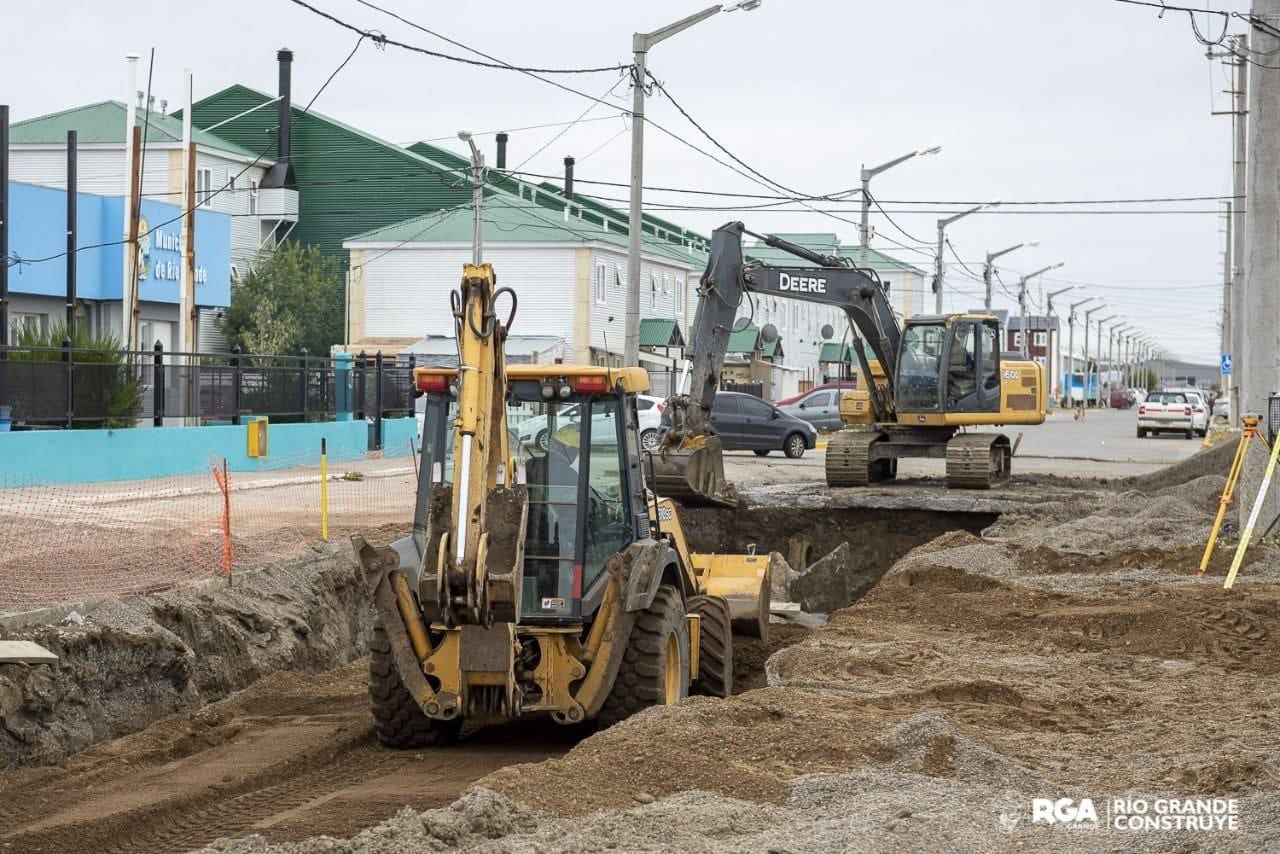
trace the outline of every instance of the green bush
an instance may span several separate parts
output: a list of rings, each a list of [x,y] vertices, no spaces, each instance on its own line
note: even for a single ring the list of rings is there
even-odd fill
[[[119,341],[111,335],[98,335],[78,325],[69,334],[65,322],[59,322],[42,332],[27,329],[20,331],[14,344],[20,348],[55,348],[11,351],[8,383],[10,391],[4,404],[13,406],[12,418],[16,422],[57,425],[65,424],[65,372],[61,348],[66,337],[72,341],[74,366],[73,409],[76,429],[122,428],[134,426],[142,407],[142,385],[121,354]]]

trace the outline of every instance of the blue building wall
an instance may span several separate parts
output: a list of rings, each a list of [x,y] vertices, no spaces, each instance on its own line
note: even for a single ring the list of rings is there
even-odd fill
[[[32,259],[32,263],[10,267],[11,292],[58,297],[66,294],[66,259],[61,257],[35,264],[34,260],[59,255],[66,249],[66,205],[64,190],[10,181],[10,250],[20,259]],[[77,254],[77,296],[87,300],[122,300],[123,247],[119,244],[124,216],[124,198],[81,193],[77,195],[77,245],[86,248]],[[141,300],[177,304],[180,298],[178,273],[181,263],[179,206],[144,199],[142,205],[143,229],[155,229],[143,240],[143,275],[139,291]],[[196,210],[197,306],[227,306],[230,299],[230,270],[231,220],[227,213]]]
[[[55,430],[0,433],[0,482],[49,484],[130,480],[185,475],[207,470],[211,461],[225,459],[232,472],[262,471],[318,464],[322,437],[326,442],[330,461],[338,462],[369,457],[369,425],[363,420],[324,423],[269,425],[268,457],[249,458],[247,426],[167,427],[112,430]],[[384,457],[408,456],[414,451],[411,443],[417,423],[413,418],[384,421]]]

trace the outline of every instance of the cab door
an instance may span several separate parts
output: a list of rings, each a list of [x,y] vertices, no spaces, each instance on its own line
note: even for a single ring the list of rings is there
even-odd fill
[[[959,319],[953,324],[949,338],[945,396],[947,412],[995,412],[999,410],[1001,385],[998,331],[998,324],[994,319],[988,320],[974,319]]]
[[[998,321],[991,319],[980,323],[978,333],[978,392],[977,411],[986,412],[996,412],[1000,410],[1001,389],[1000,338]]]

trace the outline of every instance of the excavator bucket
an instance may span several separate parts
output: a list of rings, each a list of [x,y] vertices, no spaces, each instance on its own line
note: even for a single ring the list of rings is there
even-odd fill
[[[740,504],[734,485],[725,478],[722,446],[719,437],[703,435],[687,438],[678,447],[665,447],[653,459],[656,492],[661,496],[681,498],[685,503],[712,504],[735,508]]]

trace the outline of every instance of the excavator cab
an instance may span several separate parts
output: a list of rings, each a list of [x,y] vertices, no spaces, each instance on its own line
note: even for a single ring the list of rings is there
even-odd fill
[[[897,389],[897,408],[900,413],[963,413],[996,412],[1000,406],[1001,381],[998,321],[993,317],[962,315],[915,318],[908,321],[903,333],[898,362]]]

